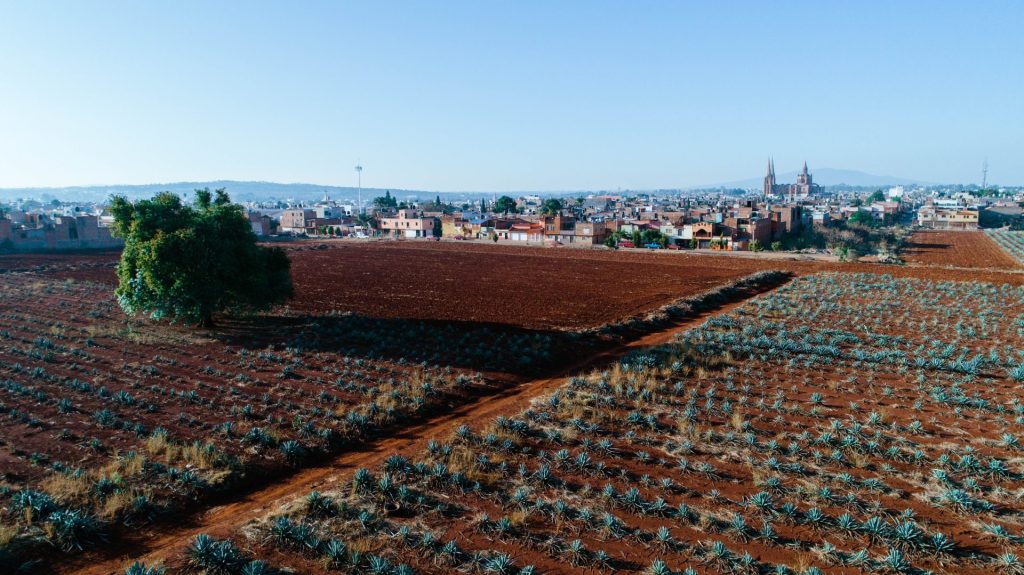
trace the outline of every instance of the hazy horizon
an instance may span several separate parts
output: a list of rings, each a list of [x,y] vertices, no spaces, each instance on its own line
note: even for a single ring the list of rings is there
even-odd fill
[[[229,193],[253,195],[260,186],[267,186],[269,197],[276,197],[273,192],[281,192],[281,188],[295,187],[300,195],[307,195],[319,189],[323,192],[356,191],[356,186],[318,182],[286,182],[218,179],[214,180],[186,180],[171,182],[117,183],[38,187],[0,187],[0,192],[34,191],[46,196],[70,190],[86,190],[94,193],[99,190],[132,190],[136,193],[155,193],[163,188],[176,193],[191,191],[198,186],[216,187],[223,186]],[[647,188],[534,189],[482,189],[446,190],[417,187],[406,188],[387,186],[363,187],[364,192],[373,193],[388,190],[399,193],[461,195],[516,194],[555,194],[637,192],[649,192],[659,190],[679,190],[684,191],[720,188],[749,189],[760,189],[763,178],[751,176],[742,180],[684,187],[658,186]],[[816,175],[815,181],[824,186],[884,187],[897,185],[912,186],[969,186],[977,184],[968,182],[929,182],[922,180],[912,180],[894,176],[870,174],[854,170],[827,168],[811,169],[812,175]],[[795,180],[798,170],[784,172],[776,170],[780,182]],[[1016,188],[1015,184],[1002,184]]]
[[[448,3],[443,6],[397,2],[304,4],[301,10],[275,3],[21,3],[0,1],[0,49],[10,56],[0,64],[0,188],[107,186],[217,180],[291,182],[355,187],[355,164],[364,164],[363,187],[443,191],[574,190],[685,188],[742,180],[760,175],[770,154],[780,174],[808,164],[939,183],[978,183],[987,157],[990,184],[1024,184],[1024,111],[1017,101],[1024,92],[1024,41],[1016,29],[1024,14],[1021,3],[861,3],[846,6],[801,1],[778,6],[745,1],[728,5],[668,2]]]

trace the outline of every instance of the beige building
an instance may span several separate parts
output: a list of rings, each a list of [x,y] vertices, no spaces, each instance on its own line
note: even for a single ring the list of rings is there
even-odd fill
[[[923,228],[942,230],[979,230],[979,214],[978,210],[963,207],[955,208],[938,207],[932,204],[927,204],[918,210],[917,224]]]
[[[435,217],[424,217],[424,213],[418,210],[410,209],[402,209],[397,212],[396,216],[383,218],[380,221],[380,229],[386,236],[411,238],[422,237],[427,237],[433,234]]]
[[[283,232],[302,233],[305,231],[307,221],[317,217],[316,211],[312,209],[297,208],[284,210],[281,216],[280,223],[280,227]]]

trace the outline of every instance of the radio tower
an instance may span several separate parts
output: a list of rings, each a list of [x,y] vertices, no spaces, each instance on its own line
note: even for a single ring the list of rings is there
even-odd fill
[[[355,171],[357,172],[357,195],[358,199],[359,213],[363,213],[363,207],[361,197],[361,173],[363,168],[359,162],[355,167]]]
[[[987,182],[988,162],[986,157],[983,162],[983,167],[982,172],[983,174],[981,190],[987,190]]]

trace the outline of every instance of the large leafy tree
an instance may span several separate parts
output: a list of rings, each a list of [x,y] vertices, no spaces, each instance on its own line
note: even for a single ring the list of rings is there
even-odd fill
[[[511,197],[503,195],[496,200],[494,206],[494,211],[497,213],[502,213],[507,214],[511,212],[514,213],[518,211],[515,199]]]
[[[374,198],[373,202],[374,208],[381,209],[398,208],[398,202],[396,198],[391,195],[389,190],[387,190],[385,196],[382,196]]]
[[[165,191],[151,199],[132,202],[123,197],[113,197],[111,208],[114,218],[113,234],[124,238],[125,246],[117,269],[119,284],[116,293],[120,305],[130,316],[145,313],[156,319],[166,318],[204,327],[212,326],[214,313],[226,311],[256,311],[286,301],[292,294],[289,259],[281,249],[260,247],[241,206],[233,204],[223,189],[211,193],[209,189],[197,190],[195,200],[191,205],[185,203],[176,195]]]
[[[549,198],[542,203],[540,210],[541,214],[553,216],[558,214],[563,207],[563,203],[560,199],[554,198]]]

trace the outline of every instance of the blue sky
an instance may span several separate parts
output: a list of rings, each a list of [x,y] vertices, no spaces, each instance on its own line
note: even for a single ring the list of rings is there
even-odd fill
[[[357,159],[365,166],[363,185],[451,191],[552,190],[675,187],[727,181],[761,174],[767,156],[773,153],[779,173],[796,169],[801,163],[943,182],[978,182],[983,158],[988,157],[991,182],[1024,185],[1024,2],[610,2],[588,1],[362,2],[0,1],[0,187],[169,182],[185,180],[236,179],[354,185]]]

